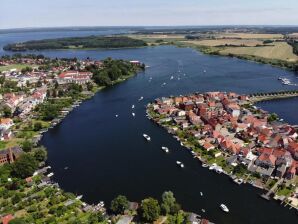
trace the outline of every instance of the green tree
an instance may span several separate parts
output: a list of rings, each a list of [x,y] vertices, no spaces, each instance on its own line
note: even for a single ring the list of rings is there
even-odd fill
[[[23,153],[13,165],[12,163],[13,168],[13,172],[14,176],[21,178],[25,178],[32,175],[37,168],[38,168],[38,162],[31,154],[27,153]]]
[[[128,203],[129,203],[127,198],[124,196],[122,195],[117,196],[115,199],[114,198],[111,202],[111,210],[116,214],[122,214],[128,207]]]
[[[10,221],[9,220],[9,224],[27,224],[27,222],[20,218],[16,218]]]
[[[47,152],[45,147],[40,147],[34,150],[34,156],[37,161],[41,162],[46,160],[47,158]]]
[[[150,197],[143,200],[142,199],[141,208],[141,214],[143,219],[148,222],[152,222],[156,220],[159,217],[160,213],[160,208],[159,204],[157,200]]]
[[[169,191],[167,191],[162,194],[162,202],[161,207],[162,213],[166,215],[167,214],[173,214],[177,213],[177,207],[179,212],[180,208],[180,207],[176,202],[176,200],[174,196],[173,192]]]
[[[8,118],[12,116],[12,112],[10,108],[8,106],[4,106],[3,109],[3,116],[7,118]]]
[[[42,129],[43,127],[42,128],[42,123],[40,122],[35,122],[34,125],[34,131],[38,131]]]
[[[26,152],[28,152],[32,149],[33,145],[32,141],[31,141],[27,139],[26,140],[22,142],[22,149]]]

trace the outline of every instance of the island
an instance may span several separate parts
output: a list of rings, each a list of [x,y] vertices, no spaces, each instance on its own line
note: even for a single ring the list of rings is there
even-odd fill
[[[271,114],[253,105],[253,103],[262,100],[271,99],[275,97],[292,96],[298,96],[298,91],[288,92],[290,93],[263,94],[251,96],[245,95],[241,95],[234,93],[218,92],[196,93],[184,96],[172,97],[164,97],[157,99],[153,102],[148,104],[147,109],[147,116],[155,122],[168,130],[183,146],[189,150],[194,157],[202,162],[202,166],[219,173],[229,175],[233,181],[237,184],[249,183],[256,187],[268,190],[266,194],[262,195],[265,199],[269,199],[273,195],[275,199],[280,200],[284,203],[298,209],[298,198],[296,193],[298,189],[298,137],[297,126],[290,125],[286,123],[275,114]]]
[[[104,49],[121,48],[126,48],[143,47],[147,45],[143,40],[134,39],[129,37],[121,36],[87,36],[85,37],[77,37],[59,38],[53,39],[35,40],[19,43],[7,44],[2,48],[6,51],[17,51],[38,50],[61,49],[93,49],[100,48]]]

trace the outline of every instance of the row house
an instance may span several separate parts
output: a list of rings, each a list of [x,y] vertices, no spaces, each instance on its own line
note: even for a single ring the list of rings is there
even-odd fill
[[[85,84],[91,81],[92,73],[90,72],[85,72],[71,71],[67,71],[62,73],[58,76],[57,80],[59,84],[66,84],[70,83],[81,84]]]

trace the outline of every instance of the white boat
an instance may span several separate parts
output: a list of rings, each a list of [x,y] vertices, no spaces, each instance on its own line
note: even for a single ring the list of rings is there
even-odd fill
[[[132,105],[132,109],[136,108],[135,107],[135,105]]]
[[[184,145],[181,141],[180,144],[181,146],[185,146]]]
[[[67,170],[68,169],[67,165],[65,168],[64,166],[64,170]]]
[[[142,95],[139,99],[139,101],[143,100],[144,98]]]
[[[206,73],[208,71],[205,70],[202,72]]]
[[[200,195],[203,196],[203,194],[204,193],[200,192]]]
[[[80,195],[75,198],[78,200],[82,199],[83,195]]]
[[[161,149],[167,153],[169,152],[169,149],[167,147],[163,146],[160,148],[163,148]]]
[[[224,204],[221,204],[220,207],[224,212],[228,213],[229,211],[228,207]]]
[[[146,135],[148,134],[143,134],[143,137],[148,141],[152,140],[151,139],[150,136]]]
[[[176,164],[179,165],[182,163],[180,161],[176,161]]]
[[[46,176],[48,177],[52,177],[54,174],[55,173],[50,173]]]
[[[135,113],[132,113],[132,116],[135,117]]]
[[[241,184],[245,181],[244,180],[240,178],[241,179],[237,179],[237,178],[233,180],[234,182],[240,185]]]
[[[166,84],[165,81],[162,85],[163,86],[167,85]]]
[[[203,167],[205,168],[208,167],[208,164],[203,163],[202,166]]]
[[[174,79],[174,76],[172,76],[171,75],[170,80]]]
[[[120,115],[116,114],[115,117],[118,117]]]
[[[201,210],[204,214],[206,211],[205,209],[201,209]]]
[[[184,164],[182,162],[180,165],[181,168],[184,168]]]

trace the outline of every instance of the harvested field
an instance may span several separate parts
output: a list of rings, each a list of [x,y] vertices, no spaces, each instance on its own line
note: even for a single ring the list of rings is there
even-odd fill
[[[253,47],[257,45],[262,45],[263,43],[263,41],[251,39],[219,39],[215,40],[199,40],[185,41],[186,43],[190,43],[195,45],[206,46],[211,46],[211,47],[228,45],[241,46],[248,46]]]
[[[293,51],[292,47],[285,42],[277,42],[272,46],[252,47],[228,47],[223,50],[220,51],[220,54],[226,55],[230,54],[239,55],[251,55],[253,56],[266,58],[273,59],[278,59],[291,62],[298,61],[298,56],[293,53]]]

